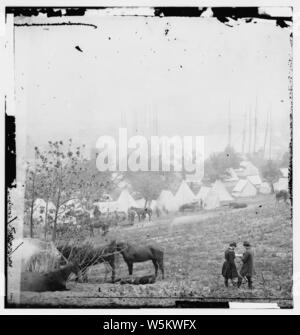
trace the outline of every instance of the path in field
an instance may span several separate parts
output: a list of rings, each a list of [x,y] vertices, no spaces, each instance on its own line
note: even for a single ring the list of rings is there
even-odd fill
[[[42,301],[57,301],[58,297],[62,297],[65,304],[72,298],[72,303],[97,305],[114,303],[123,304],[137,304],[143,300],[149,304],[158,304],[167,305],[175,299],[207,297],[232,299],[242,298],[291,299],[292,277],[292,228],[290,224],[290,207],[282,203],[276,207],[270,197],[265,197],[263,201],[251,203],[247,209],[228,209],[223,208],[198,214],[187,214],[181,217],[167,218],[148,223],[138,224],[132,227],[118,229],[110,231],[108,238],[115,238],[128,241],[135,244],[156,243],[165,250],[165,268],[166,276],[165,280],[158,279],[154,285],[123,285],[103,283],[105,273],[104,266],[95,266],[90,272],[90,282],[86,284],[80,284],[70,283],[71,292],[65,293],[43,293],[47,298],[39,296]],[[223,279],[220,273],[224,255],[224,250],[231,241],[239,242],[237,253],[243,252],[242,245],[243,240],[248,240],[254,245],[256,274],[254,278],[255,289],[250,292],[244,287],[239,290],[233,288],[225,289],[223,285]],[[134,275],[142,275],[151,274],[155,271],[151,262],[134,264]],[[118,257],[118,266],[117,275],[121,277],[127,276],[128,272],[122,257]],[[35,301],[38,297],[32,292],[30,300]],[[163,300],[155,297],[166,297]]]

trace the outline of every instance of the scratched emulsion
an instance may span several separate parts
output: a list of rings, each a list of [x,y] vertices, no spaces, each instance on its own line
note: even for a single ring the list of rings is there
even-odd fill
[[[16,143],[15,139],[16,133],[15,134],[16,129],[15,118],[14,116],[10,116],[6,114],[5,116],[6,136],[6,152],[5,163],[6,195],[6,213],[5,213],[7,220],[7,256],[8,254],[7,263],[11,267],[11,260],[9,256],[12,250],[12,242],[15,232],[15,228],[11,225],[15,218],[12,217],[12,205],[10,191],[11,189],[16,187],[15,181],[16,179]]]
[[[211,7],[212,17],[215,17],[219,21],[229,26],[229,19],[237,20],[245,18],[247,23],[249,23],[256,19],[275,20],[277,26],[284,28],[289,26],[288,22],[292,22],[292,16],[288,17],[276,16],[261,12],[258,7]],[[7,13],[12,13],[16,16],[23,16],[27,17],[36,16],[40,14],[47,14],[47,17],[80,16],[84,16],[87,10],[92,9],[98,9],[99,11],[107,9],[114,9],[114,7],[98,7],[72,8],[56,9],[48,7],[41,8],[15,7],[7,7]],[[207,11],[208,7],[153,7],[154,11],[154,16],[161,17],[199,17]],[[128,14],[123,15],[128,17]]]
[[[293,160],[293,32],[291,32],[290,35],[290,41],[291,49],[289,63],[289,76],[288,74],[289,82],[289,90],[290,112],[290,141],[289,148],[290,152],[289,171],[289,180],[288,182],[290,195],[291,207],[291,219],[293,223],[293,172],[293,168],[292,164]]]

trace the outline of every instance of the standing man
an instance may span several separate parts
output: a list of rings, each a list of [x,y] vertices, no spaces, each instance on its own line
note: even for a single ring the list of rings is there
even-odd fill
[[[228,287],[228,280],[231,279],[232,283],[234,278],[238,278],[238,281],[241,281],[242,279],[237,270],[235,262],[235,249],[237,245],[236,242],[232,242],[226,250],[225,253],[225,260],[222,267],[222,274],[224,278],[224,282],[226,287]]]
[[[242,278],[246,276],[248,283],[248,288],[250,289],[254,288],[252,286],[252,278],[254,270],[253,263],[253,259],[254,257],[252,249],[251,251],[251,246],[249,242],[245,241],[243,244],[244,248],[245,246],[245,251],[242,256],[241,258],[243,263],[240,273],[241,277],[238,281],[238,287],[240,287],[242,282]]]

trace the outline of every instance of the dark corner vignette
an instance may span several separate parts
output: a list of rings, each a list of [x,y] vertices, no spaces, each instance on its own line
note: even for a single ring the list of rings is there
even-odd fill
[[[288,26],[285,22],[286,21],[292,22],[292,17],[286,17],[274,16],[259,13],[258,7],[211,7],[213,14],[213,16],[221,22],[226,24],[229,18],[236,20],[243,18],[247,18],[247,22],[251,22],[253,19],[257,18],[271,20],[275,20],[277,26],[284,28]],[[40,14],[47,14],[47,17],[78,16],[84,16],[86,11],[90,9],[96,9],[100,10],[117,8],[119,7],[61,7],[57,8],[51,7],[6,7],[6,13],[10,14],[14,14],[14,16],[28,16],[26,17],[37,16]],[[160,17],[199,17],[209,7],[150,7],[154,9],[154,15]],[[63,14],[62,9],[66,9]]]
[[[12,251],[12,243],[14,236],[15,232],[15,228],[11,224],[17,217],[12,217],[11,210],[12,204],[10,200],[10,190],[16,187],[15,183],[16,177],[16,131],[15,116],[9,115],[7,113],[7,102],[5,96],[5,163],[5,215],[4,221],[5,223],[5,237],[6,241],[5,246],[5,267],[4,271],[5,275],[5,288],[7,293],[7,276],[8,267],[12,266],[11,261],[10,255]],[[5,300],[6,305],[7,303],[7,295],[6,293]]]

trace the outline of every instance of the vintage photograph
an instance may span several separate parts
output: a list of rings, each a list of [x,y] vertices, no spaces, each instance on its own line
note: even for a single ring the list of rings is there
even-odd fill
[[[293,308],[292,134],[293,92],[293,11],[291,7],[157,7],[65,8],[7,7],[5,17],[8,82],[5,95],[6,129],[6,307],[37,308],[78,308],[181,307],[206,302],[269,302],[285,308]]]

